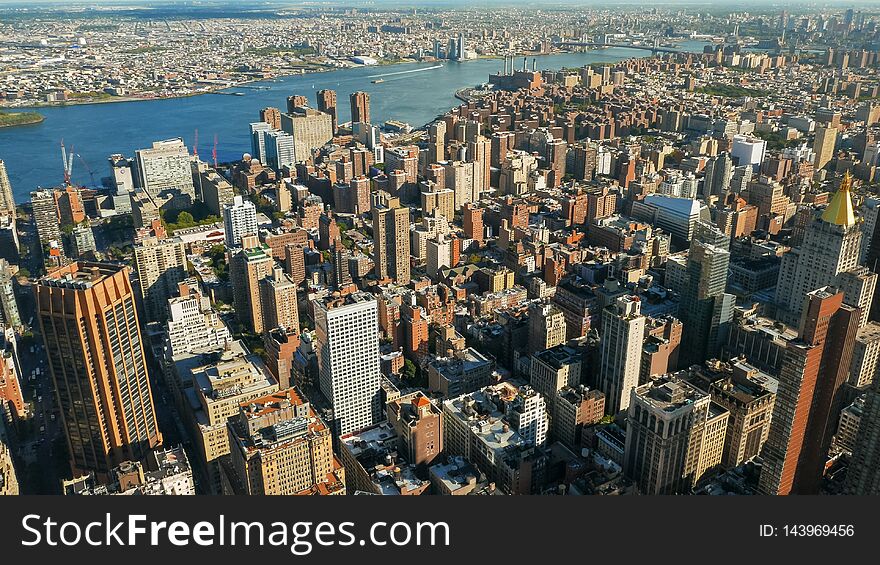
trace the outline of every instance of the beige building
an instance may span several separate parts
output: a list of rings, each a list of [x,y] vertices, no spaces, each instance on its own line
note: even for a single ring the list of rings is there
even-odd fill
[[[850,371],[849,382],[852,386],[860,388],[870,385],[873,381],[880,357],[880,323],[872,321],[859,329],[853,348],[853,353]]]
[[[400,284],[408,284],[410,280],[410,252],[409,229],[410,223],[409,208],[401,207],[399,198],[391,197],[387,193],[379,192],[372,209],[375,273],[379,279],[392,279]]]
[[[816,129],[815,140],[813,146],[814,156],[814,167],[817,171],[825,166],[834,156],[834,150],[838,131],[835,127],[817,126]]]
[[[145,310],[147,321],[164,321],[167,317],[167,300],[177,294],[178,286],[187,276],[187,260],[183,241],[179,238],[160,239],[154,236],[145,238],[134,249],[135,268],[138,275],[138,286]]]
[[[563,312],[554,304],[547,302],[536,302],[529,305],[529,331],[528,350],[530,354],[557,346],[565,342],[566,334],[566,326]]]
[[[263,329],[266,331],[277,328],[282,328],[299,333],[298,303],[297,298],[297,288],[289,276],[285,274],[282,268],[276,265],[269,276],[260,280],[259,285],[263,324]]]
[[[239,413],[228,421],[228,430],[230,449],[230,460],[227,487],[231,494],[252,495],[345,495],[344,470],[333,454],[331,432],[308,403],[293,389],[287,389],[239,404]]]

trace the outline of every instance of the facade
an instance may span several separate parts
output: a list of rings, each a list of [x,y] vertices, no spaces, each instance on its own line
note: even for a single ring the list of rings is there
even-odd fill
[[[255,333],[261,333],[263,329],[263,313],[259,282],[273,273],[275,262],[270,253],[269,247],[264,244],[260,244],[256,235],[249,235],[242,238],[242,247],[231,259],[229,268],[233,291],[233,301],[236,315],[243,324]]]
[[[389,424],[393,427],[400,442],[400,452],[407,461],[416,466],[430,466],[443,451],[443,416],[441,410],[436,406],[420,391],[397,399],[386,404],[386,416]]]
[[[297,298],[297,287],[281,267],[277,265],[272,269],[272,273],[259,281],[259,290],[263,320],[262,325],[264,330],[279,328],[295,332],[299,331],[298,305]]]
[[[124,461],[143,461],[150,450],[161,444],[162,437],[158,429],[144,355],[142,337],[128,268],[96,263],[73,263],[50,273],[35,285],[36,309],[60,409],[74,474],[93,472],[100,477],[108,477],[112,469]],[[125,391],[125,395],[109,394],[109,391]]]
[[[195,200],[195,193],[189,153],[181,138],[154,142],[151,148],[135,151],[139,187],[149,195],[159,208],[188,208]]]
[[[529,342],[528,353],[533,353],[555,347],[565,342],[567,329],[564,315],[561,309],[554,304],[547,302],[535,302],[529,305]]]
[[[400,198],[387,198],[384,203],[375,202],[372,211],[375,272],[378,279],[392,279],[401,284],[408,284],[410,280],[410,259],[409,232],[410,222],[409,209],[400,206]]]
[[[170,359],[182,353],[191,353],[195,351],[222,347],[231,340],[231,333],[211,305],[210,300],[199,292],[196,280],[178,285],[179,295],[168,299],[167,304],[168,318],[166,326],[165,356]]]
[[[240,245],[243,236],[258,234],[256,208],[252,202],[240,195],[236,195],[232,203],[223,207],[224,228],[227,247],[231,248]]]

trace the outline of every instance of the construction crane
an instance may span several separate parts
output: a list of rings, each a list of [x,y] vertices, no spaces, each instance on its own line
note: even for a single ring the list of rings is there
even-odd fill
[[[72,146],[69,154],[68,154],[62,138],[61,143],[62,162],[64,174],[64,182],[65,186],[69,186],[71,183],[73,160],[74,155]]]
[[[218,138],[217,134],[215,134],[214,139],[214,144],[213,148],[212,153],[214,167],[216,170],[218,165],[217,160],[217,152]]]
[[[81,154],[75,154],[79,159],[90,175],[92,188],[93,187],[97,186],[95,180],[95,171],[91,169],[91,168],[84,159]]]

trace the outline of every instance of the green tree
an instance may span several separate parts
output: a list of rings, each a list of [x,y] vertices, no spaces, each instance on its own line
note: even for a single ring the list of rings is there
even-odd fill
[[[403,371],[403,375],[406,380],[414,380],[416,376],[416,367],[414,363],[410,360],[406,359],[404,363]]]

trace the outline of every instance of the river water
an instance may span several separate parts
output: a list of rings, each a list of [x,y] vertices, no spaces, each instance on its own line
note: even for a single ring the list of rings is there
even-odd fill
[[[501,70],[502,60],[483,59],[460,63],[443,61],[443,67],[435,68],[438,63],[408,63],[390,66],[357,68],[292,76],[229,89],[245,96],[210,94],[183,98],[39,108],[47,120],[37,125],[0,129],[0,159],[5,160],[17,203],[27,201],[31,189],[59,185],[63,178],[60,141],[75,152],[72,178],[74,183],[90,186],[109,174],[108,157],[115,152],[133,157],[135,149],[148,148],[153,141],[182,137],[192,151],[195,132],[198,128],[200,155],[209,159],[216,135],[218,159],[224,161],[237,159],[250,149],[248,123],[259,120],[259,109],[269,106],[285,109],[287,95],[305,94],[314,105],[316,90],[329,89],[337,91],[340,122],[349,121],[348,94],[361,89],[371,95],[371,120],[377,124],[393,118],[419,127],[461,103],[453,96],[456,90],[485,83],[489,74]],[[648,55],[647,51],[622,48],[607,49],[536,57],[539,70],[581,66],[595,62],[609,62]],[[686,51],[700,51],[704,43],[693,41],[680,45]],[[384,81],[376,85],[370,82],[380,76]]]

